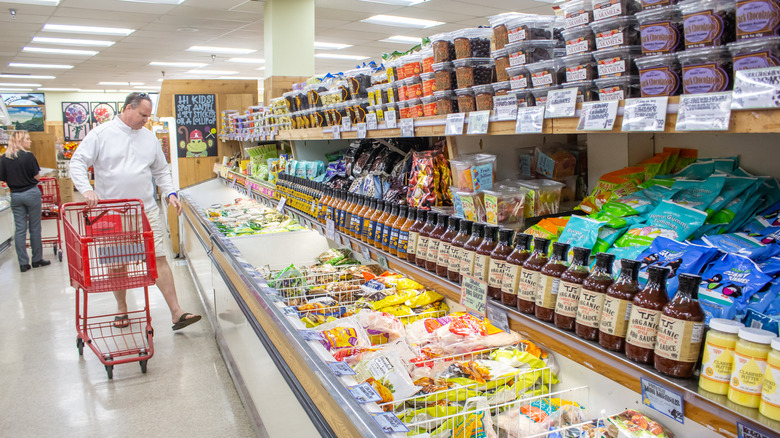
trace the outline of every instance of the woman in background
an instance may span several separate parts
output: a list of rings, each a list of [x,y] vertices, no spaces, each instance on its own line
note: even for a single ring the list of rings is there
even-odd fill
[[[24,130],[18,130],[11,134],[6,152],[0,159],[0,181],[6,182],[11,192],[11,204],[15,225],[15,247],[21,272],[25,272],[34,267],[48,266],[51,262],[43,259],[41,239],[41,192],[38,186],[40,168],[34,155],[30,152],[31,140],[28,132]],[[29,223],[30,239],[32,251],[32,265],[28,256],[26,246],[26,238]]]

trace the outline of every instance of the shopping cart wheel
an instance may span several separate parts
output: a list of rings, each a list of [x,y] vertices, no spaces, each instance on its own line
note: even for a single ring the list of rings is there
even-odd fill
[[[57,253],[59,261],[62,262],[62,260],[63,254],[61,250]]]
[[[53,251],[56,256],[58,252],[58,248],[57,244],[54,244],[53,247]]]
[[[108,377],[108,379],[113,379],[113,370],[114,366],[112,365],[107,365],[105,366]]]
[[[142,360],[138,363],[140,363],[141,370],[144,375],[147,371],[147,360]]]
[[[79,353],[80,356],[83,356],[83,350],[84,344],[83,340],[79,337],[77,337],[77,346]]]

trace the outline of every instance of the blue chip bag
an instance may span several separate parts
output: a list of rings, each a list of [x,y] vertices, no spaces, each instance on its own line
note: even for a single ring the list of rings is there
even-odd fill
[[[765,313],[771,302],[779,296],[780,292],[780,284],[777,279],[768,283],[760,290],[750,298],[747,307],[748,311],[752,310],[761,313]]]
[[[773,257],[757,262],[760,269],[767,275],[771,277],[776,278],[780,275],[780,257]]]
[[[678,288],[678,274],[682,273],[698,275],[701,271],[711,260],[719,255],[719,251],[714,248],[677,241],[663,237],[659,237],[653,241],[652,245],[636,258],[641,262],[639,277],[641,283],[646,283],[648,278],[647,271],[650,266],[658,266],[671,268],[667,283],[667,292],[671,300]]]
[[[613,264],[613,272],[615,276],[618,276],[621,268],[621,259],[637,260],[640,255],[649,248],[649,244],[648,246],[620,247],[613,247],[608,250],[607,253],[615,255],[615,260]]]
[[[705,210],[718,196],[721,192],[726,182],[726,175],[713,175],[703,181],[689,180],[677,180],[671,190],[679,190],[672,196],[671,200],[680,205],[695,208],[701,210]]]
[[[578,246],[583,248],[592,249],[598,239],[599,231],[604,225],[604,222],[600,222],[587,217],[572,215],[560,236],[557,242],[564,243]]]
[[[699,288],[699,300],[708,322],[710,318],[723,318],[728,319],[743,318],[746,314],[749,301],[753,295],[760,291],[773,279],[762,272],[755,262],[746,257],[734,254],[726,254],[702,274],[702,282]]]
[[[733,233],[731,234],[725,234],[705,236],[700,239],[707,245],[716,248],[725,253],[743,253],[745,256],[754,250],[764,246],[759,240],[744,233]]]
[[[780,335],[780,315],[776,313],[771,315],[764,314],[750,310],[749,310],[743,323],[744,323],[746,327],[755,328],[768,331]]]

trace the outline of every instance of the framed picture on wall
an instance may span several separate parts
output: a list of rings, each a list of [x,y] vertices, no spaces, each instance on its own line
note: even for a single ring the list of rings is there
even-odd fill
[[[113,120],[116,114],[116,104],[113,102],[90,102],[91,112],[91,118],[92,126],[95,127],[103,123]]]
[[[39,106],[8,106],[7,110],[10,117],[11,124],[18,130],[25,130],[33,132],[44,132],[45,107],[41,105]]]
[[[90,106],[88,102],[62,102],[64,141],[82,141],[91,128],[91,123]]]
[[[44,93],[2,93],[0,96],[7,107],[14,106],[41,106],[45,104]]]

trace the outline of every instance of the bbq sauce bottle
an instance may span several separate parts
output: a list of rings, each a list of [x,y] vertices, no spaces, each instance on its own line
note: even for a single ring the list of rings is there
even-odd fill
[[[349,234],[353,237],[357,238],[360,225],[362,221],[359,215],[359,213],[363,206],[364,201],[362,195],[355,195],[354,200],[354,205],[351,209],[351,218],[349,226]]]
[[[448,221],[448,226],[441,238],[438,252],[438,256],[436,264],[436,274],[441,277],[446,278],[448,273],[449,261],[452,250],[452,243],[458,232],[458,227],[461,220],[455,217],[450,217]]]
[[[567,260],[568,252],[570,245],[564,243],[554,242],[552,255],[547,264],[542,267],[537,288],[535,308],[535,313],[536,317],[544,321],[552,322],[554,317],[555,309],[560,286],[560,278],[568,267]]]
[[[657,337],[658,324],[664,307],[668,302],[668,298],[666,290],[666,281],[670,272],[669,267],[649,266],[648,271],[648,281],[644,289],[635,296],[632,304],[626,340],[625,351],[628,358],[633,361],[646,364],[653,363],[655,349]]]
[[[600,253],[596,255],[596,265],[588,278],[583,282],[580,294],[575,325],[575,333],[584,339],[596,341],[598,338],[600,318],[607,289],[611,286],[614,281],[612,274],[612,266],[615,258],[614,254]]]
[[[398,249],[401,230],[407,219],[408,206],[399,206],[399,210],[395,221],[391,225],[391,231],[389,243],[389,251],[391,255],[398,256],[399,254]]]
[[[690,378],[693,374],[698,360],[704,333],[704,323],[705,317],[698,300],[698,288],[701,282],[701,277],[688,274],[678,274],[679,287],[675,296],[663,309],[658,328],[657,341],[654,353],[654,366],[656,370],[663,374],[679,378]]]
[[[558,294],[553,321],[556,326],[564,330],[574,331],[581,287],[586,278],[590,275],[587,265],[591,250],[580,247],[573,248],[573,261],[571,265],[561,276],[561,281]]]
[[[376,212],[377,206],[377,200],[372,198],[369,203],[368,208],[362,218],[363,222],[361,230],[361,234],[360,239],[364,242],[368,243],[371,230],[372,223],[371,218]]]
[[[473,276],[474,272],[474,262],[477,248],[482,242],[485,230],[485,226],[481,224],[473,224],[471,237],[465,243],[461,252],[460,269],[460,279],[462,282],[462,277],[465,275]]]
[[[368,243],[376,247],[377,245],[377,232],[381,232],[379,220],[383,213],[385,206],[384,201],[378,200],[377,202],[377,206],[373,214],[371,215],[369,228]]]
[[[488,273],[488,296],[495,300],[500,301],[502,297],[501,290],[504,278],[504,273],[507,266],[506,260],[512,251],[511,242],[513,231],[509,229],[500,229],[498,236],[498,243],[493,251],[491,252]]]
[[[328,213],[331,197],[330,198],[331,190],[326,188],[323,193],[323,198],[321,198],[319,207],[318,212],[318,221],[323,224],[325,224],[327,219],[329,218]]]
[[[523,265],[518,288],[518,296],[517,307],[521,312],[529,314],[535,314],[536,290],[540,275],[541,268],[548,262],[548,256],[550,241],[542,238],[535,238],[533,252]]]
[[[422,268],[425,268],[427,259],[427,255],[429,244],[430,236],[433,230],[435,229],[438,217],[438,214],[434,212],[428,212],[427,219],[425,226],[421,229],[419,234],[416,255],[416,265]]]
[[[399,212],[399,208],[398,204],[392,204],[391,211],[390,215],[385,219],[383,229],[381,246],[384,251],[390,252],[390,239],[393,229],[393,224],[397,221]]]
[[[375,246],[379,249],[387,250],[383,246],[383,241],[385,234],[385,230],[386,224],[388,220],[391,215],[393,206],[390,201],[384,201],[384,209],[381,215],[377,221],[377,228],[375,232],[375,236],[376,242]]]
[[[498,227],[494,226],[485,226],[484,238],[475,251],[474,267],[473,276],[478,279],[485,282],[488,281],[490,261],[490,255],[497,245],[498,243],[496,239],[497,235]]]
[[[447,228],[449,216],[441,213],[438,217],[437,224],[429,236],[427,256],[425,266],[426,270],[435,273],[437,266],[439,254],[439,249],[441,245],[441,239]]]
[[[399,230],[397,249],[397,256],[403,259],[407,259],[407,254],[409,239],[409,232],[417,217],[417,209],[408,206],[408,213],[404,220],[404,221]]]
[[[417,214],[415,222],[412,225],[409,230],[409,235],[407,247],[407,261],[410,263],[416,263],[416,255],[419,238],[419,233],[425,225],[427,217],[427,210],[417,209]]]
[[[602,312],[599,328],[599,344],[608,350],[623,352],[625,348],[625,340],[628,322],[634,297],[642,290],[637,280],[640,262],[628,259],[621,259],[621,271],[619,277],[607,290]]]
[[[515,245],[513,250],[507,258],[505,268],[501,289],[501,299],[502,303],[512,307],[517,307],[517,297],[520,277],[522,272],[522,265],[531,256],[530,247],[531,235],[519,233],[515,237]]]
[[[463,254],[463,248],[466,242],[469,240],[472,229],[473,221],[463,220],[460,223],[460,227],[458,233],[453,240],[450,249],[450,254],[447,271],[447,278],[451,281],[456,282],[460,282],[460,265]]]

